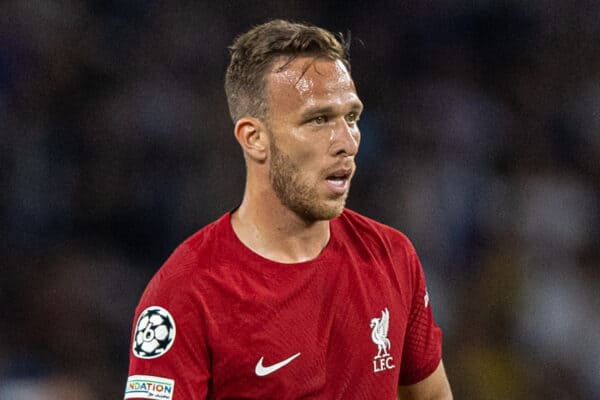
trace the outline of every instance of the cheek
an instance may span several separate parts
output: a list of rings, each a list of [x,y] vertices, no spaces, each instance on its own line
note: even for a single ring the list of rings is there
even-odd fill
[[[322,157],[318,157],[312,152],[305,151],[296,153],[294,161],[296,173],[296,178],[305,185],[309,187],[314,187],[322,179],[324,160]]]
[[[303,172],[310,172],[321,167],[323,158],[327,153],[328,143],[327,138],[317,134],[313,135],[304,134],[300,135],[291,135],[295,139],[289,143],[290,155],[301,170]]]
[[[316,180],[320,176],[323,166],[323,159],[320,157],[316,157],[313,153],[305,152],[301,154],[300,153],[296,166],[297,164],[299,172],[306,180],[311,181]]]

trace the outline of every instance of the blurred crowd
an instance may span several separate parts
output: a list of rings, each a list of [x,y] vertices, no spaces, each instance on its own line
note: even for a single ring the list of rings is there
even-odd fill
[[[274,17],[310,22],[351,36],[352,72],[366,109],[360,124],[363,137],[349,207],[404,231],[412,240],[423,262],[436,318],[444,331],[444,359],[456,399],[600,399],[600,39],[600,3],[593,1],[446,1],[442,2],[268,1],[237,2],[125,0],[11,0],[0,2],[0,267],[0,399],[102,400],[122,397],[127,373],[131,326],[135,305],[146,283],[178,243],[241,202],[245,166],[233,136],[223,88],[229,45],[237,34]]]

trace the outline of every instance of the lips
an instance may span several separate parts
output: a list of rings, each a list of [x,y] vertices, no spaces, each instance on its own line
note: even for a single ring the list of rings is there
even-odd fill
[[[332,191],[339,194],[344,194],[347,190],[349,185],[349,181],[352,175],[352,168],[341,168],[334,171],[327,175],[326,179],[327,185]]]
[[[352,174],[352,169],[350,168],[340,168],[328,174],[326,179],[334,181],[337,180],[341,181],[346,180],[350,178]]]

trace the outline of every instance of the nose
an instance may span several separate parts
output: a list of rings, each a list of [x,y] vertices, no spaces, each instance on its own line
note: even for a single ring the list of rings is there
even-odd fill
[[[330,140],[331,145],[330,147],[332,155],[339,156],[354,156],[357,154],[360,141],[360,132],[358,127],[356,124],[350,125],[344,118],[340,118],[333,128],[331,133]]]

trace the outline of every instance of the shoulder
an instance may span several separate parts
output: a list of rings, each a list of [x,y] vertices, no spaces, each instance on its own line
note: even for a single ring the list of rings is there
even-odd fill
[[[202,276],[209,272],[219,253],[223,255],[224,228],[229,221],[227,214],[201,229],[181,243],[172,253],[149,281],[143,296],[145,298],[156,299],[170,296],[174,293],[181,295],[192,292],[197,292],[202,283]]]
[[[422,268],[415,248],[407,236],[399,230],[353,211],[346,209],[338,218],[336,224],[337,230],[340,234],[340,240],[347,253],[352,254],[355,258],[370,262],[375,261],[384,265],[391,266],[395,274],[399,274],[411,276],[411,281],[415,281],[421,273]]]
[[[369,246],[383,246],[388,250],[396,253],[399,251],[404,252],[408,255],[415,252],[413,245],[407,236],[402,232],[390,226],[360,214],[350,209],[345,209],[343,213],[338,217],[337,222],[345,234],[353,236]]]
[[[161,269],[173,274],[196,272],[201,269],[210,265],[208,261],[214,258],[221,251],[225,244],[227,238],[226,229],[229,219],[229,215],[225,215],[217,220],[207,225],[185,240],[177,247],[169,257]]]

